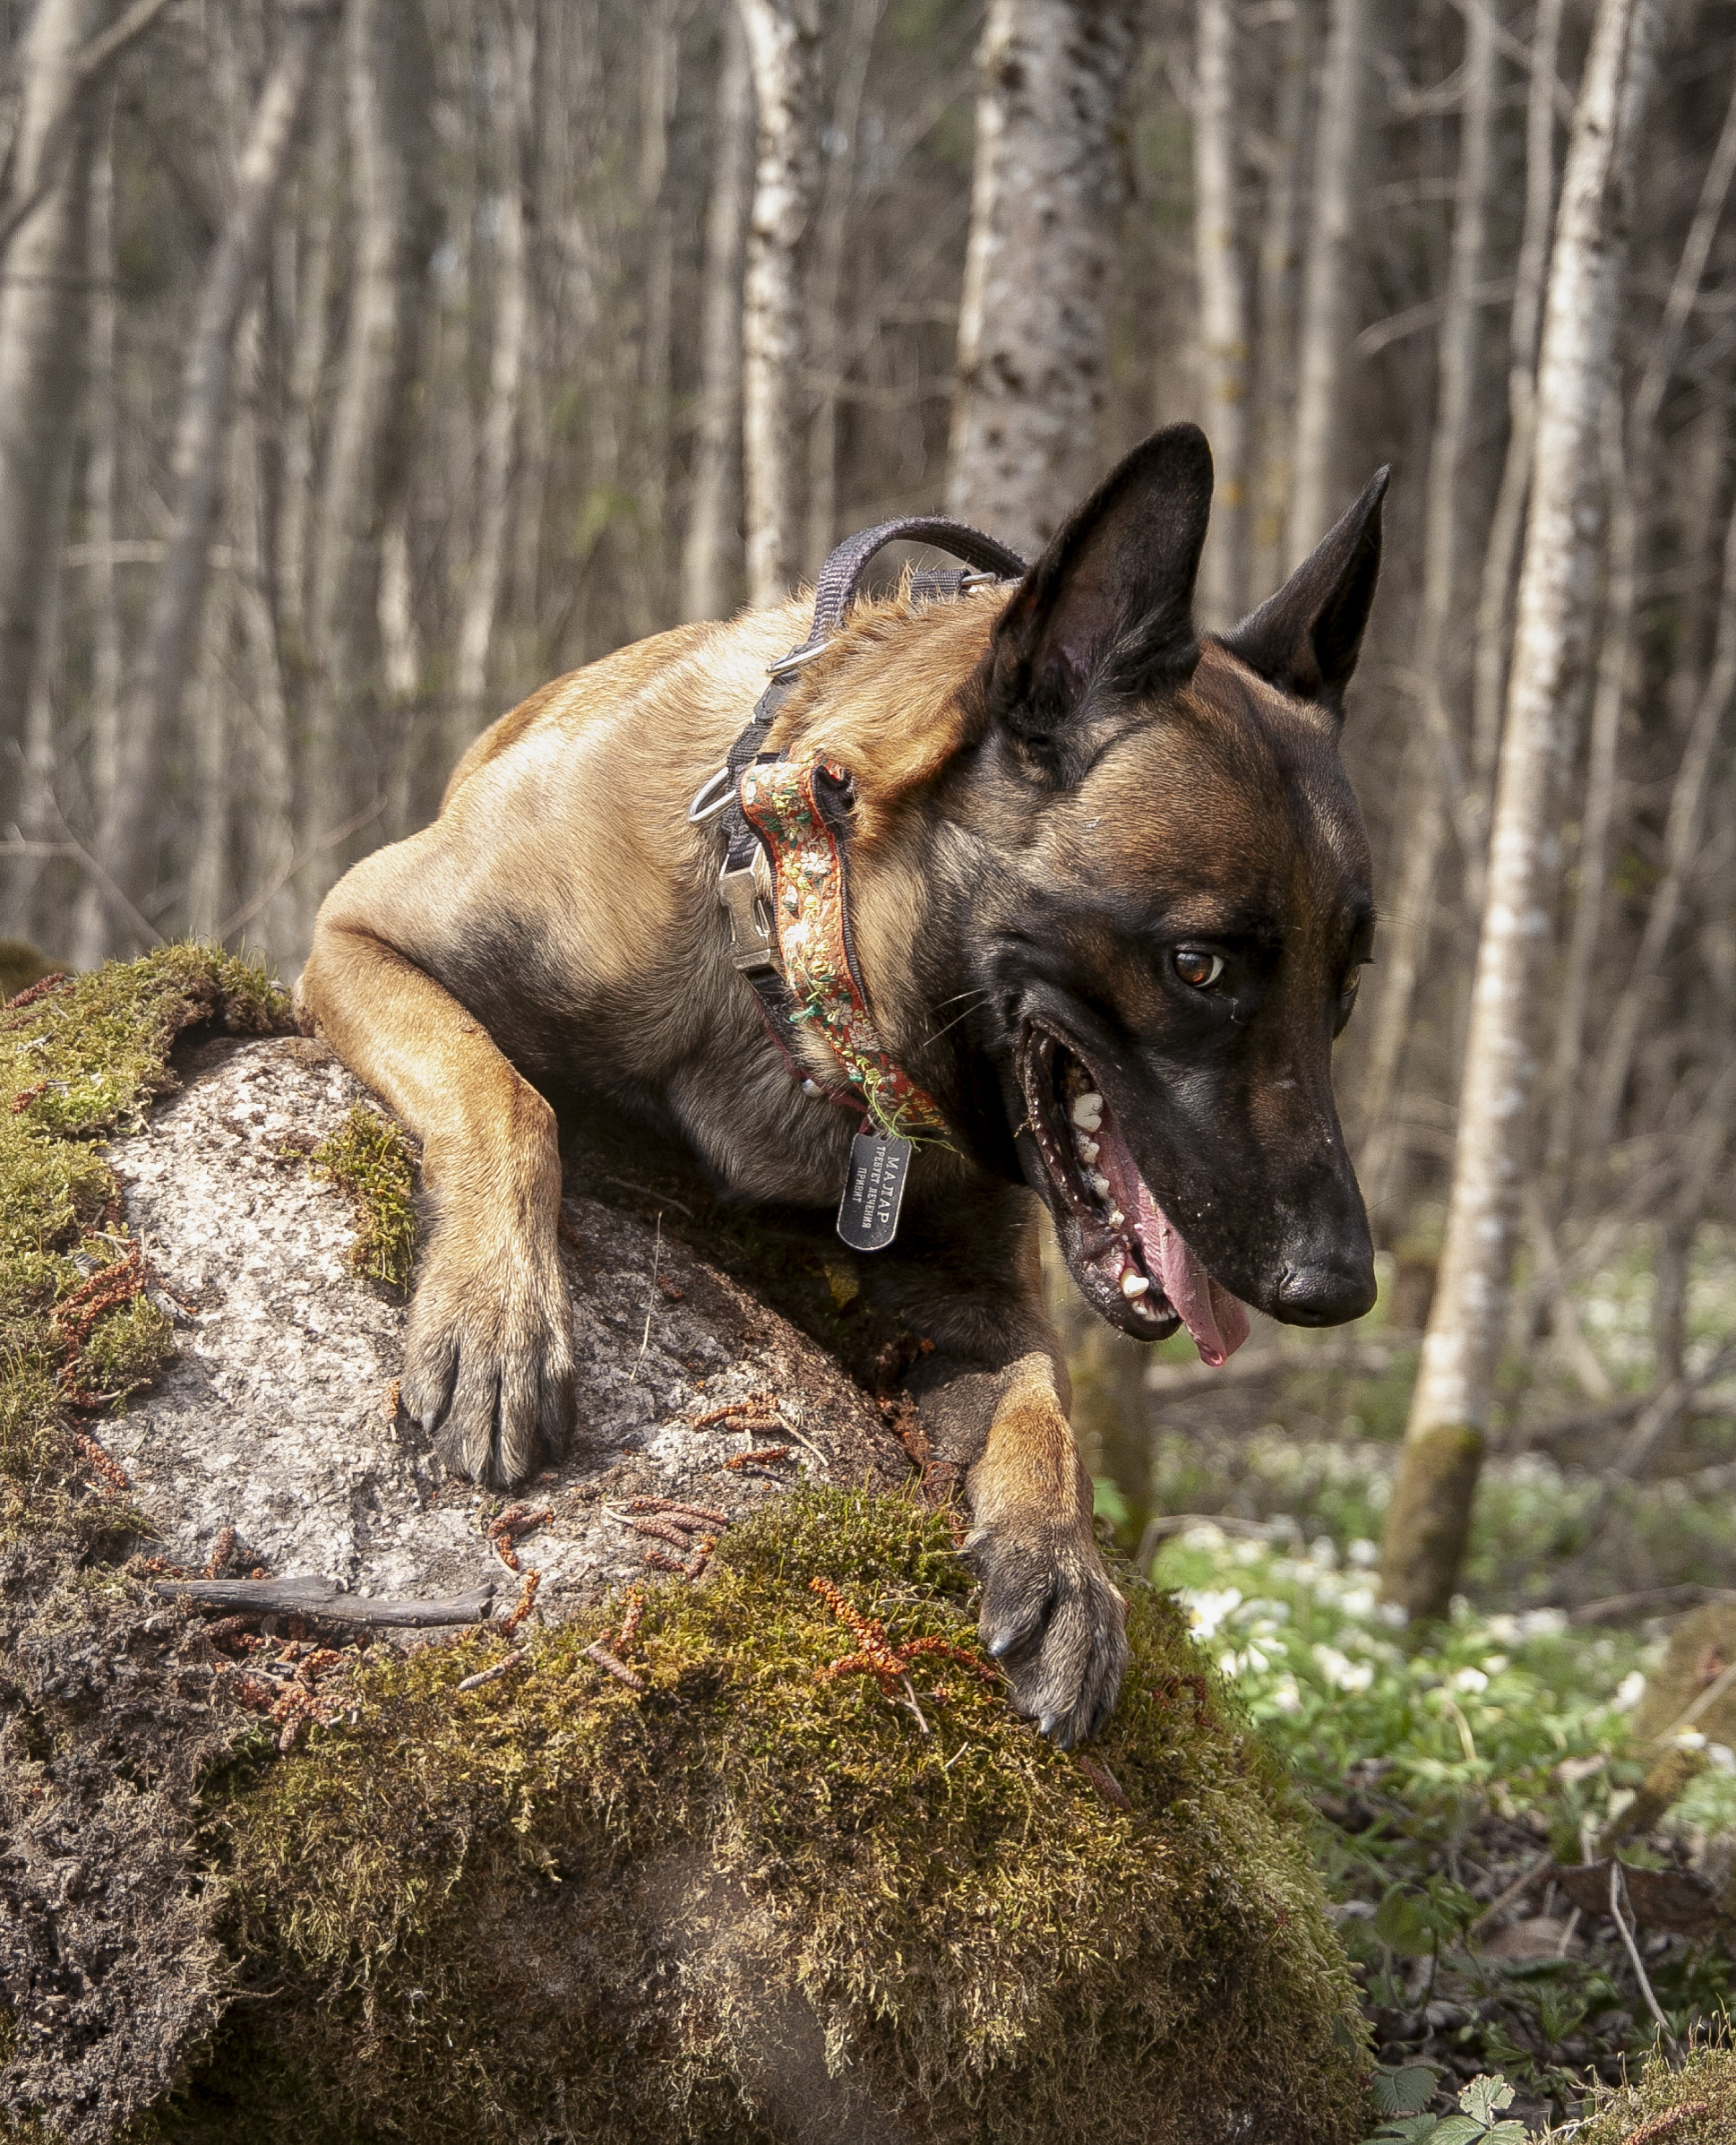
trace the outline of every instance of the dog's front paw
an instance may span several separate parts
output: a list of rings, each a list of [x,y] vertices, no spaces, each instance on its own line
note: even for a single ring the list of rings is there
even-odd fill
[[[1065,1749],[1087,1739],[1101,1727],[1115,1706],[1127,1658],[1126,1602],[1110,1580],[1087,1522],[1070,1519],[990,1522],[977,1527],[965,1547],[982,1581],[979,1625],[985,1649],[1008,1676],[1013,1705]]]
[[[574,1415],[574,1367],[571,1311],[557,1260],[538,1261],[520,1252],[471,1263],[435,1257],[417,1293],[409,1321],[400,1402],[434,1436],[440,1456],[455,1473],[488,1486],[510,1488],[524,1481],[543,1460],[564,1452]]]

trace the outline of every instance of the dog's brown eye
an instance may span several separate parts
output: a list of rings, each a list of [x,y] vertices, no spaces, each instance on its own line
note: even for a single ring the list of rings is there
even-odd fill
[[[1183,948],[1177,951],[1173,957],[1175,970],[1182,982],[1197,988],[1206,988],[1216,982],[1224,971],[1225,964],[1222,957],[1201,950]]]

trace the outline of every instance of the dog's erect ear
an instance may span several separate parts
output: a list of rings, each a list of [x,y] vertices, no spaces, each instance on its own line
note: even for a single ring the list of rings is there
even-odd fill
[[[1092,680],[1107,667],[1116,685],[1133,691],[1186,682],[1199,657],[1191,616],[1193,586],[1208,519],[1213,480],[1210,451],[1199,428],[1184,423],[1160,430],[1129,454],[1062,526],[1010,599],[995,629],[987,660],[990,713],[1028,746],[1053,753]]]
[[[1319,702],[1341,714],[1345,692],[1354,670],[1379,574],[1381,552],[1381,505],[1391,471],[1383,467],[1371,480],[1359,499],[1276,594],[1225,637],[1225,645],[1259,676],[1295,698]]]

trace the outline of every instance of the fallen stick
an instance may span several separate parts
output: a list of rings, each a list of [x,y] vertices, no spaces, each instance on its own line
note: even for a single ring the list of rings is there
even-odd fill
[[[511,1652],[489,1667],[463,1679],[456,1686],[457,1692],[465,1693],[479,1689],[502,1678],[525,1658],[528,1649],[520,1649]]]
[[[642,1693],[646,1688],[643,1679],[600,1644],[593,1643],[582,1649],[586,1657],[634,1693]]]
[[[489,1615],[494,1597],[493,1588],[465,1596],[436,1599],[412,1599],[348,1595],[317,1579],[292,1579],[273,1581],[157,1581],[159,1594],[233,1612],[289,1613],[324,1622],[364,1626],[402,1627],[479,1624]]]

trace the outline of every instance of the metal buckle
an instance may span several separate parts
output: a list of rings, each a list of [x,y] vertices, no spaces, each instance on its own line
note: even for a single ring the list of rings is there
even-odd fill
[[[697,825],[727,807],[734,793],[730,765],[726,762],[704,783],[691,800],[686,815],[688,823]]]
[[[767,668],[767,676],[773,679],[779,679],[793,673],[829,649],[830,642],[829,639],[812,645],[805,645],[791,651]]]
[[[730,923],[733,961],[738,972],[747,975],[769,971],[782,974],[782,964],[775,947],[774,912],[775,880],[763,848],[756,846],[752,865],[731,870],[726,862],[718,880],[718,897]]]

